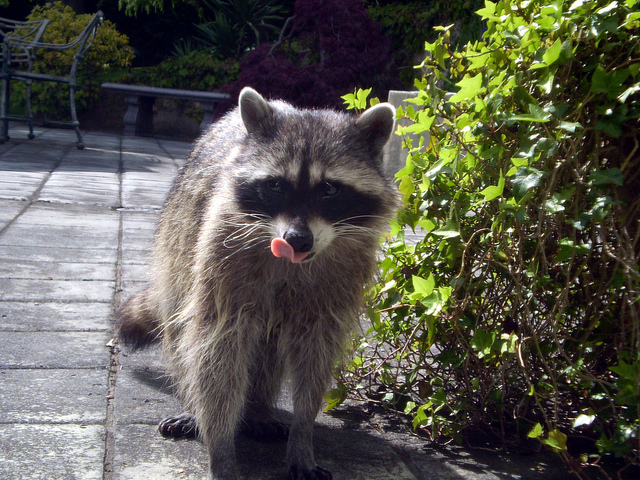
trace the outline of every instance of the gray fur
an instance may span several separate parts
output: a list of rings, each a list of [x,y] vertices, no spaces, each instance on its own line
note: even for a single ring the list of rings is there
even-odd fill
[[[394,109],[387,104],[376,106],[359,117],[323,110],[298,110],[283,102],[267,102],[256,92],[247,88],[240,94],[239,107],[213,126],[199,141],[174,184],[166,202],[157,230],[152,266],[153,276],[149,288],[131,298],[117,313],[117,326],[122,340],[137,346],[149,341],[157,330],[173,380],[188,412],[195,416],[200,436],[208,451],[212,479],[236,479],[234,436],[239,424],[255,422],[278,425],[272,413],[285,372],[292,380],[294,413],[287,446],[288,478],[330,479],[330,474],[315,464],[311,439],[313,423],[330,380],[331,370],[362,308],[363,288],[371,279],[376,267],[376,252],[380,237],[399,203],[396,190],[381,174],[381,150],[392,132]],[[282,235],[291,219],[285,215],[276,218],[241,210],[236,192],[247,182],[280,174],[296,182],[303,167],[313,181],[338,180],[378,200],[379,210],[356,226],[342,222],[331,224],[312,215],[308,219],[315,238],[312,260],[294,264],[269,252],[271,238]]]

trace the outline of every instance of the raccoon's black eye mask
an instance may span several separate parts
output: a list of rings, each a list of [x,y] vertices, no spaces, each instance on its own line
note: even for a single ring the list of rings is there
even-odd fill
[[[264,213],[272,217],[280,215],[287,215],[293,217],[300,217],[319,216],[331,223],[347,220],[351,223],[361,225],[366,222],[366,217],[379,214],[380,203],[376,198],[357,191],[353,188],[336,181],[325,181],[312,187],[306,186],[296,186],[288,180],[280,178],[272,178],[239,185],[236,190],[238,201],[244,211]]]
[[[314,189],[322,193],[322,198],[327,199],[338,195],[342,186],[339,182],[334,182],[324,181]],[[284,195],[290,193],[293,189],[291,185],[285,180],[267,180],[267,187],[270,193],[277,195]]]

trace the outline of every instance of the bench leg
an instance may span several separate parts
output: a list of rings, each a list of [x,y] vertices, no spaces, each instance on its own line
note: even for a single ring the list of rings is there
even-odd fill
[[[84,144],[82,140],[82,136],[79,127],[79,122],[77,116],[76,108],[75,103],[75,88],[71,83],[69,87],[70,108],[70,112],[72,120],[72,125],[75,130],[77,137],[77,141],[76,145],[78,150],[84,149]]]
[[[2,78],[2,82],[0,96],[0,116],[1,120],[0,133],[0,144],[2,144],[9,140],[8,129],[9,120],[8,119],[9,112],[10,90],[10,77],[5,76]]]
[[[203,133],[206,131],[210,124],[214,122],[214,117],[215,109],[217,105],[217,102],[201,102],[201,106],[204,112],[203,118],[199,126],[200,132]]]
[[[31,100],[31,89],[32,81],[26,81],[25,103],[26,107],[28,121],[28,125],[29,131],[28,138],[31,140],[35,138],[33,127],[33,114]]]
[[[125,102],[128,107],[124,119],[124,136],[143,135],[153,135],[153,106],[155,101],[155,97],[148,97],[137,95],[125,95]]]

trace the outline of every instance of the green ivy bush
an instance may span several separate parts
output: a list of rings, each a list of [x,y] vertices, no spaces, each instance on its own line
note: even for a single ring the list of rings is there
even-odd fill
[[[396,175],[406,202],[382,261],[380,285],[372,290],[371,328],[358,344],[344,380],[372,397],[412,415],[414,427],[436,440],[451,439],[472,444],[503,446],[513,440],[537,439],[560,455],[578,478],[624,476],[640,466],[640,27],[637,0],[503,0],[488,2],[477,12],[487,24],[481,41],[471,42],[458,52],[451,46],[451,29],[441,27],[438,39],[426,45],[427,54],[414,103],[398,113],[414,122],[401,130],[409,150],[406,167]],[[406,241],[406,230],[419,232],[417,243]],[[602,456],[619,470],[613,473],[603,468]],[[352,107],[362,98],[350,96]]]
[[[129,47],[127,37],[119,33],[113,23],[106,20],[98,27],[96,39],[79,66],[77,77],[80,88],[76,94],[76,104],[80,110],[97,99],[102,77],[115,69],[128,66],[133,58],[133,52]],[[46,18],[51,21],[44,33],[42,42],[65,44],[75,39],[87,25],[93,16],[89,14],[77,15],[71,7],[63,5],[60,0],[40,6],[35,6],[26,19],[33,21]],[[34,82],[32,89],[32,101],[34,113],[54,116],[56,118],[62,118],[69,115],[68,89],[64,85],[48,82]],[[33,71],[55,75],[69,75],[75,49],[61,50],[38,49]],[[16,81],[17,92],[24,91]],[[22,102],[14,97],[13,102]]]

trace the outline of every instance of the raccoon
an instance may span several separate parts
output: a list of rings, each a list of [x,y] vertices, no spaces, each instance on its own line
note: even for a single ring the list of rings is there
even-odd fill
[[[170,191],[159,220],[152,260],[152,278],[148,288],[130,298],[115,315],[119,340],[136,348],[161,340],[172,379],[188,413],[161,422],[160,429],[165,436],[199,436],[208,451],[212,479],[237,479],[234,440],[237,429],[262,439],[287,439],[287,479],[332,479],[331,474],[313,461],[312,428],[330,379],[332,368],[363,306],[363,289],[376,271],[376,254],[381,237],[399,203],[397,190],[382,174],[382,150],[393,130],[395,110],[388,104],[379,104],[357,116],[326,110],[301,110],[281,101],[267,101],[251,87],[241,91],[237,108],[211,127],[196,144]],[[291,379],[294,414],[292,423],[288,428],[275,417],[274,408],[285,373]]]

